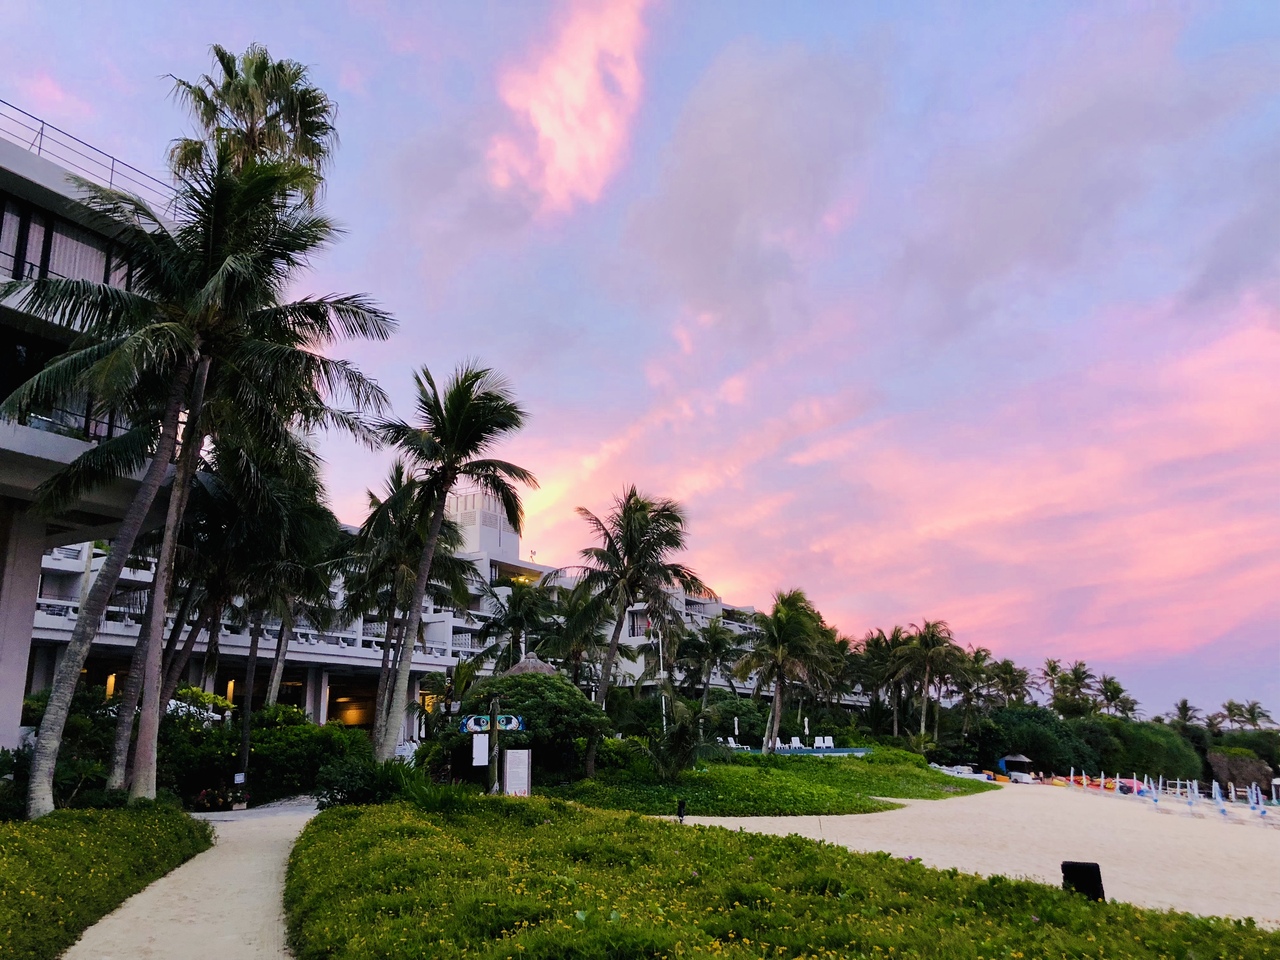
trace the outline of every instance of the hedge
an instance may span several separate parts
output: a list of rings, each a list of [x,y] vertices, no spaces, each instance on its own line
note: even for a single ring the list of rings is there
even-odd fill
[[[1242,923],[1091,901],[1047,885],[926,868],[917,860],[861,853],[795,836],[775,837],[677,824],[539,798],[477,798],[462,811],[433,815],[406,805],[335,809],[318,815],[307,827],[290,857],[285,896],[291,943],[299,960],[405,960],[421,958],[547,958],[724,957],[1031,958],[1280,958],[1280,935]]]
[[[57,811],[36,821],[0,824],[0,959],[43,960],[60,956],[87,928],[138,891],[212,844],[212,828],[173,807],[148,804],[121,810],[99,811]]]

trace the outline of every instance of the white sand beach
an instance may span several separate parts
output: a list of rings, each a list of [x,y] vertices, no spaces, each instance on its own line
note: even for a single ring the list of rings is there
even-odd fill
[[[1249,822],[1240,810],[1227,823],[1211,804],[1199,803],[1195,816],[1172,797],[1161,801],[1158,812],[1149,801],[1046,786],[1013,785],[995,792],[939,801],[899,801],[905,808],[877,814],[827,817],[685,818],[687,822],[776,834],[796,834],[837,843],[858,851],[885,851],[898,856],[915,856],[931,866],[988,875],[1000,874],[1060,885],[1062,860],[1098,861],[1108,898],[1142,906],[1210,915],[1253,918],[1261,925],[1280,928],[1280,808],[1267,814],[1272,824]]]

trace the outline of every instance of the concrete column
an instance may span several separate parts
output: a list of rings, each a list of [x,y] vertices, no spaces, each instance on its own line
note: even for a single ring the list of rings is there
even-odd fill
[[[5,501],[0,507],[0,747],[13,748],[18,747],[22,702],[26,689],[27,671],[44,545],[45,523],[29,515],[12,501]]]
[[[66,649],[62,647],[55,648],[44,644],[31,647],[29,672],[30,676],[29,692],[34,693],[43,691],[51,688],[59,659],[59,652]]]
[[[329,693],[328,672],[321,667],[313,666],[308,669],[305,680],[304,695],[305,709],[310,719],[321,726],[327,722],[327,712]]]

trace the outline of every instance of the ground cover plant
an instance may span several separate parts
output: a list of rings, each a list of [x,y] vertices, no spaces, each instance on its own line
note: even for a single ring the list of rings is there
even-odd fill
[[[1024,957],[1183,958],[1280,958],[1280,935],[1242,923],[1093,902],[1046,885],[935,870],[885,854],[862,854],[794,836],[782,838],[677,824],[536,797],[528,799],[476,798],[459,810],[435,815],[405,804],[328,810],[309,824],[291,856],[285,894],[291,941],[299,960],[371,960],[375,958],[567,958],[713,956],[1010,958]]]
[[[147,885],[211,845],[211,831],[207,824],[194,820],[175,807],[151,804],[116,810],[98,811],[58,811],[36,821],[0,824],[0,959],[42,960],[57,957],[78,938],[82,931]]]
[[[660,784],[635,769],[601,770],[596,779],[540,789],[540,793],[601,808],[627,810],[649,814],[675,814],[678,800],[685,800],[689,816],[748,816],[857,814],[893,809],[895,805],[875,798],[937,799],[980,792],[994,788],[980,781],[963,780],[928,768],[919,756],[883,747],[864,758],[840,757],[737,755],[686,773],[674,784]]]

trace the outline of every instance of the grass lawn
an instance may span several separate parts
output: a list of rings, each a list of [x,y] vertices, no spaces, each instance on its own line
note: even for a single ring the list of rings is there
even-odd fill
[[[688,816],[750,816],[859,814],[891,809],[896,806],[873,798],[937,799],[981,792],[995,787],[984,782],[959,779],[910,762],[882,762],[852,757],[774,757],[738,756],[730,762],[709,764],[704,771],[688,772],[674,786],[642,781],[623,771],[602,771],[596,780],[586,780],[564,786],[539,788],[538,793],[601,808],[627,810],[649,814],[674,815],[678,799],[686,799]]]
[[[80,937],[81,932],[144,887],[211,845],[211,828],[173,807],[151,806],[140,809],[100,811],[58,811],[33,822],[0,823],[0,959],[35,960],[57,957]]]
[[[285,895],[291,940],[299,960],[385,960],[437,958],[826,957],[1035,958],[1280,958],[1280,935],[1239,923],[1093,902],[1045,885],[939,871],[883,854],[865,855],[793,836],[782,838],[673,824],[626,813],[596,810],[545,798],[476,798],[450,813],[427,813],[405,804],[328,810],[307,826],[291,857]]]

